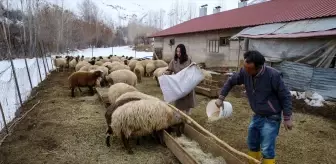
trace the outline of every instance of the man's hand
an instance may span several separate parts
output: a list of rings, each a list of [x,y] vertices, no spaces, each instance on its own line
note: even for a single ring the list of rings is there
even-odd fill
[[[292,130],[293,126],[292,120],[290,118],[289,120],[285,120],[284,122],[284,126],[286,130]]]
[[[223,104],[223,102],[225,97],[223,96],[221,94],[215,102],[216,105],[219,109]]]
[[[218,98],[215,102],[216,106],[219,108],[223,105],[223,101],[219,99]]]

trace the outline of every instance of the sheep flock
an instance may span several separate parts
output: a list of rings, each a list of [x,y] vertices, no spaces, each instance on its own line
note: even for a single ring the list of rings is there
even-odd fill
[[[88,87],[92,96],[94,93],[93,87],[108,87],[108,95],[109,105],[106,109],[105,116],[107,128],[105,141],[107,146],[111,146],[109,141],[112,134],[120,139],[129,154],[133,153],[129,143],[130,138],[135,138],[139,145],[141,137],[151,137],[164,146],[163,137],[163,131],[176,132],[177,136],[181,136],[184,123],[183,118],[165,102],[153,96],[142,93],[136,89],[136,85],[142,82],[142,78],[151,76],[157,80],[168,68],[168,63],[162,60],[138,59],[130,57],[120,57],[111,55],[107,57],[97,57],[87,58],[78,56],[76,57],[67,56],[63,58],[58,56],[53,60],[56,67],[56,71],[65,71],[66,69],[73,72],[68,79],[71,96],[75,98],[75,89],[77,88],[81,92],[81,87]],[[204,75],[211,79],[205,70],[202,71]]]

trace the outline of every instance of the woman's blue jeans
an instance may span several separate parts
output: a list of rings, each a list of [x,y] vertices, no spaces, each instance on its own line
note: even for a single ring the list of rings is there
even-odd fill
[[[252,119],[249,126],[248,131],[248,140],[247,138],[248,146],[249,150],[255,152],[261,151],[264,159],[273,159],[275,156],[275,149],[276,139],[278,135],[280,127],[281,121],[281,115],[275,115],[267,117],[266,116],[262,116],[255,114]]]

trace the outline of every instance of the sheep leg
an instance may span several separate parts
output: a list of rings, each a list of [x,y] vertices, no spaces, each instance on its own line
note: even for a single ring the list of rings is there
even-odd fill
[[[140,137],[137,137],[136,141],[137,139],[137,143],[135,144],[140,145]]]
[[[71,96],[74,97],[75,97],[75,96],[74,92],[75,88],[71,88]]]
[[[128,154],[133,154],[133,150],[132,152],[130,145],[129,144],[129,139],[125,137],[124,133],[122,131],[121,133],[121,138],[124,146],[127,151]]]
[[[157,75],[156,77],[155,75],[155,79],[157,83],[157,86],[160,86],[158,79]]]
[[[157,134],[161,145],[165,147],[166,147],[166,146],[163,139],[163,130],[159,130],[161,131],[157,131]]]
[[[108,126],[108,129],[106,133],[107,134],[106,137],[106,143],[107,147],[108,147],[112,146],[110,144],[110,139],[111,135],[113,132],[111,126]]]
[[[94,93],[93,86],[89,86],[89,92],[93,97]]]

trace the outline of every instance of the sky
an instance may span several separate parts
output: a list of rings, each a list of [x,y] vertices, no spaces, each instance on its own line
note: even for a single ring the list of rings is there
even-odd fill
[[[166,11],[164,26],[164,28],[169,28],[169,23],[167,14],[168,14],[174,1],[179,1],[180,4],[184,4],[184,7],[187,8],[188,3],[191,2],[195,3],[195,9],[198,15],[199,8],[201,5],[208,4],[207,15],[212,14],[214,6],[220,6],[222,7],[221,11],[230,10],[238,7],[238,0],[92,0],[98,6],[101,11],[101,15],[102,19],[113,20],[115,25],[121,24],[126,25],[128,21],[127,20],[119,21],[118,16],[120,13],[120,16],[132,15],[134,14],[138,15],[138,18],[143,16],[151,10],[158,11],[162,9]],[[84,0],[64,0],[64,7],[78,14],[78,4]],[[125,9],[118,11],[106,5],[118,5]],[[55,4],[61,5],[63,0],[43,0]],[[11,4],[15,6],[15,3],[19,4],[21,0],[8,0]],[[249,0],[249,2],[256,1],[260,1],[258,0]]]

